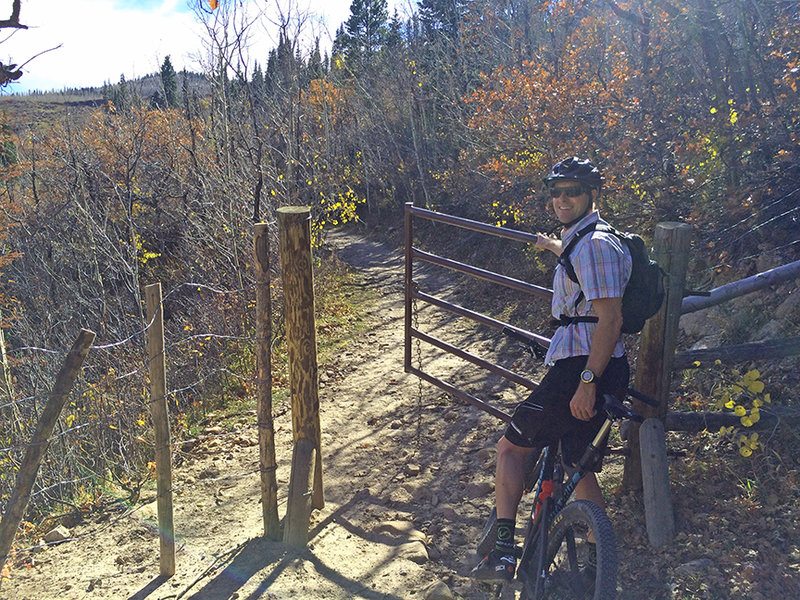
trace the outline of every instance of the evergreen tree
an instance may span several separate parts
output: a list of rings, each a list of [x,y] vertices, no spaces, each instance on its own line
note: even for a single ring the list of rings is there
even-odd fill
[[[459,28],[468,0],[419,0],[418,4],[420,17],[427,35],[432,36],[439,32],[452,41],[456,41],[459,36]]]
[[[169,54],[167,55],[161,67],[161,73],[160,71],[163,93],[163,101],[167,107],[176,107],[178,104],[178,96],[177,75],[171,63]]]
[[[323,77],[325,73],[320,50],[320,41],[318,36],[315,41],[315,46],[314,50],[309,58],[307,66],[308,78],[310,79],[318,79]]]
[[[388,13],[386,0],[353,0],[350,8],[351,14],[345,24],[346,33],[344,38],[345,56],[358,65],[363,67],[376,55],[386,42]]]

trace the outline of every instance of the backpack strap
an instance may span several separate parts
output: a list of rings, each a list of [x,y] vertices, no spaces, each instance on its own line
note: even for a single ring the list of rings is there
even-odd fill
[[[598,222],[594,222],[577,232],[567,245],[563,250],[559,257],[558,262],[565,270],[568,277],[575,283],[579,283],[577,276],[569,258],[570,254],[580,240],[588,234],[594,231],[599,231],[612,234],[619,237],[617,230],[610,226]],[[577,323],[596,323],[600,320],[595,316],[569,316],[562,313],[558,319],[551,320],[551,326],[567,326]],[[584,298],[583,291],[580,291],[575,303],[575,310],[577,313],[577,307],[580,302]]]
[[[562,250],[557,262],[565,269],[568,276],[574,283],[579,283],[574,269],[569,259],[570,254],[580,240],[586,235],[594,231],[599,224],[600,223],[594,222],[577,232],[567,245]]]

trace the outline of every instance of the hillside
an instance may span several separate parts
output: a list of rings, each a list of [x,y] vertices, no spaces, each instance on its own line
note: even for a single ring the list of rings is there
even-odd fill
[[[407,600],[411,598],[487,600],[494,593],[466,577],[474,557],[474,543],[492,504],[494,445],[500,433],[499,422],[402,373],[402,265],[398,252],[388,245],[356,235],[339,233],[330,238],[338,257],[356,269],[356,285],[368,287],[376,296],[363,315],[364,332],[320,371],[326,508],[314,513],[308,550],[299,551],[261,539],[254,415],[248,414],[223,422],[220,415],[209,414],[201,434],[178,453],[176,466],[177,574],[168,580],[159,579],[153,491],[144,492],[138,503],[108,512],[88,512],[82,521],[70,524],[69,540],[18,559],[0,593],[7,600],[94,598],[306,598]],[[781,434],[782,444],[773,441],[784,469],[776,471],[768,454],[749,465],[710,434],[670,436],[672,483],[679,536],[671,545],[655,551],[647,543],[640,498],[620,492],[621,455],[609,457],[602,478],[622,554],[619,595],[622,600],[743,597],[766,600],[794,597],[800,589],[800,551],[797,547],[798,489],[795,483],[800,463],[796,436]],[[492,339],[429,309],[419,311],[419,327],[484,355],[494,347],[499,361],[532,373],[538,368],[511,346],[496,346]],[[440,357],[425,366],[507,410],[521,398],[520,393],[452,358]],[[285,509],[291,439],[288,413],[276,419],[281,515]],[[418,272],[420,284],[451,297],[466,292],[431,269]],[[501,597],[515,598],[511,587]]]

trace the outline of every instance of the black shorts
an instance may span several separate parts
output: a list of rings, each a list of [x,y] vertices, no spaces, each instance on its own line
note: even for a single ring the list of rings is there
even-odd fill
[[[513,444],[522,447],[538,447],[561,442],[562,457],[566,465],[576,465],[586,447],[594,438],[605,420],[605,416],[599,412],[590,421],[582,421],[572,416],[569,405],[579,385],[581,372],[585,367],[588,356],[576,356],[557,361],[526,400],[517,406],[504,436]],[[597,402],[601,404],[603,394],[610,393],[621,398],[626,392],[629,380],[629,369],[627,357],[611,358],[603,374],[597,380]],[[601,466],[598,461],[593,470],[599,471]]]

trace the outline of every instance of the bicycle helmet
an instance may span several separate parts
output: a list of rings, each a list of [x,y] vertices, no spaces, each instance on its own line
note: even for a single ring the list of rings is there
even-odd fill
[[[560,160],[552,168],[550,172],[543,180],[547,186],[558,180],[574,180],[584,184],[591,188],[600,189],[605,179],[597,167],[596,167],[587,159],[582,159],[576,156]]]

